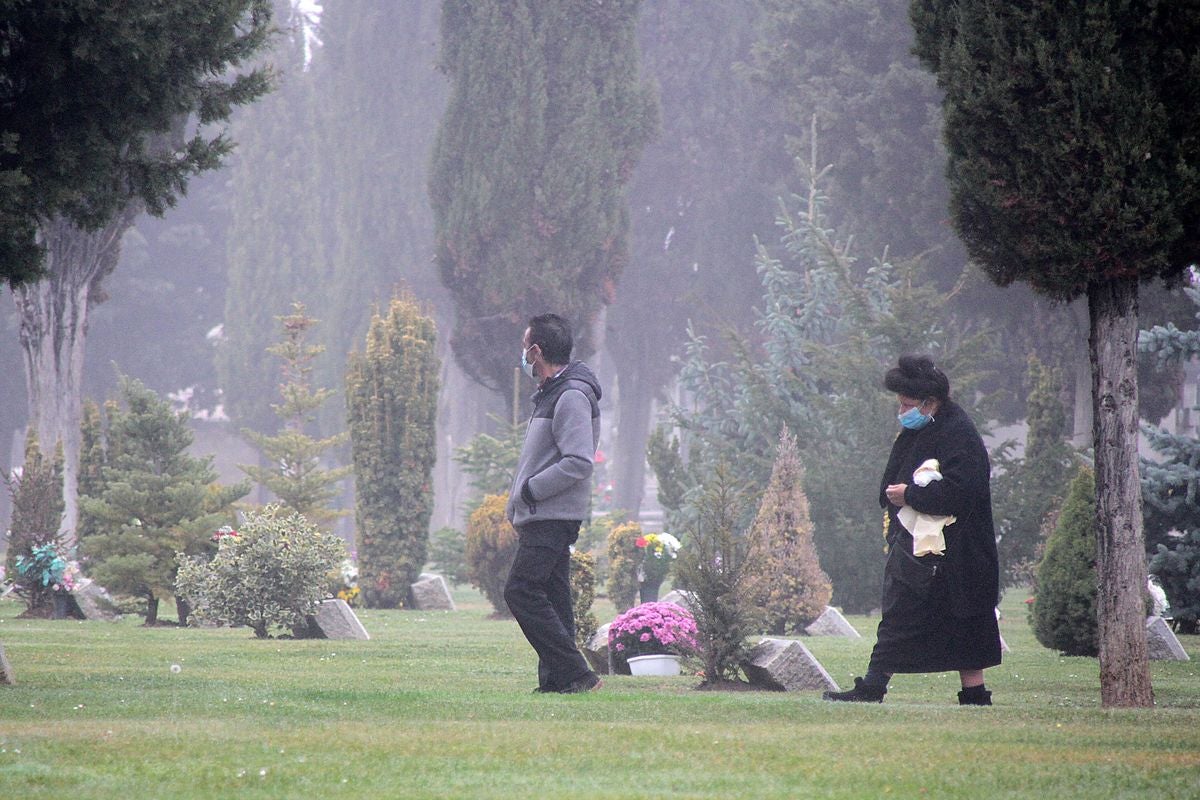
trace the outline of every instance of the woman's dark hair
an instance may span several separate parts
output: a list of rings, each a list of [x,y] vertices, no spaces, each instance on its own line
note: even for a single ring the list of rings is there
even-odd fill
[[[948,400],[950,388],[948,379],[944,373],[935,366],[931,358],[926,355],[906,355],[900,357],[898,366],[888,370],[884,379],[884,387],[895,394],[922,400],[932,398],[940,401]]]
[[[535,344],[540,347],[542,356],[548,363],[566,365],[569,361],[573,347],[573,339],[570,323],[564,318],[556,314],[548,313],[530,318],[528,325],[530,332],[530,346]]]

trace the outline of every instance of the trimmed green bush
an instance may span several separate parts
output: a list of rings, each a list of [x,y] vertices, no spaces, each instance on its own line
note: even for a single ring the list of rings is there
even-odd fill
[[[481,591],[493,606],[496,617],[507,618],[512,616],[503,595],[505,585],[515,557],[518,543],[516,531],[507,519],[505,514],[507,499],[504,495],[486,495],[476,510],[470,515],[466,533],[466,561],[470,582]]]
[[[272,625],[305,630],[308,618],[325,595],[329,572],[338,568],[346,555],[344,542],[336,536],[322,532],[302,515],[288,511],[278,505],[270,505],[259,511],[251,511],[239,531],[220,536],[217,554],[209,561],[203,556],[189,556],[180,552],[176,591],[192,606],[192,615],[200,620],[251,627],[258,638],[266,638]]]
[[[1047,541],[1044,555],[1037,572],[1037,592],[1030,610],[1031,623],[1038,641],[1046,647],[1070,656],[1096,656],[1098,652],[1097,596],[1094,474],[1090,468],[1081,467],[1072,481],[1055,528]]]

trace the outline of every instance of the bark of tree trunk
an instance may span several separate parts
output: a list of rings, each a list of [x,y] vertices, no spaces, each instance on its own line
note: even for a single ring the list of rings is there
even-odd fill
[[[103,299],[101,283],[117,264],[121,238],[134,219],[137,211],[131,206],[98,231],[84,231],[62,217],[44,223],[40,232],[47,249],[46,277],[34,284],[18,287],[13,293],[20,317],[20,341],[23,349],[29,424],[35,427],[42,452],[52,453],[60,443],[64,453],[64,513],[59,532],[68,546],[75,546],[78,516],[77,499],[83,370],[89,306]]]
[[[1088,292],[1090,319],[1090,357],[1093,379],[1093,438],[1095,449],[1097,564],[1098,591],[1097,602],[1101,697],[1105,707],[1152,707],[1154,700],[1149,671],[1144,607],[1147,573],[1142,523],[1142,508],[1138,452],[1138,409],[1136,358],[1138,285],[1136,279],[1092,285]]]
[[[148,596],[147,614],[144,625],[149,626],[154,626],[157,622],[159,600],[151,592]]]
[[[646,448],[649,433],[653,391],[647,384],[646,376],[640,374],[634,364],[630,370],[620,373],[620,399],[619,423],[613,463],[615,489],[614,508],[629,512],[632,519],[637,520],[644,495]]]

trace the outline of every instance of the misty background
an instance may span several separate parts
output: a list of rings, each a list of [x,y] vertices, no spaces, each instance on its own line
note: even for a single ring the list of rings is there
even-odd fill
[[[689,325],[710,337],[719,354],[725,330],[752,337],[763,290],[754,264],[756,240],[769,250],[782,250],[775,222],[780,199],[806,190],[797,159],[814,153],[829,166],[829,220],[866,255],[883,255],[951,295],[955,316],[987,327],[1003,357],[978,390],[998,396],[992,438],[1021,437],[1029,353],[1062,370],[1076,444],[1085,444],[1091,431],[1086,307],[1052,305],[1021,285],[999,290],[970,265],[949,224],[936,84],[914,59],[906,2],[659,1],[642,3],[637,28],[639,76],[656,103],[657,124],[625,183],[629,257],[584,337],[596,350],[587,356],[605,386],[597,511],[626,510],[653,528],[662,522],[646,460],[646,440],[669,402],[686,402],[676,383]],[[225,482],[243,477],[235,465],[259,458],[240,431],[274,432],[279,364],[263,350],[277,336],[276,318],[300,300],[320,322],[313,338],[324,347],[313,381],[340,393],[324,407],[317,425],[322,436],[345,430],[343,384],[347,355],[363,341],[371,314],[403,284],[437,317],[442,365],[432,528],[461,527],[471,489],[451,453],[501,420],[523,418],[533,384],[514,374],[519,408],[512,408],[513,385],[487,388],[468,375],[450,350],[457,306],[435,263],[435,233],[429,193],[431,155],[450,97],[450,80],[439,68],[442,3],[431,0],[304,0],[276,3],[281,33],[270,58],[278,77],[274,92],[236,114],[229,133],[238,147],[224,168],[195,177],[185,198],[160,220],[143,214],[123,238],[120,260],[90,312],[84,396],[101,401],[114,393],[119,372],[134,376],[191,414],[198,454],[212,454]],[[27,408],[16,312],[8,301],[0,309],[0,466],[6,473],[21,463]],[[1142,372],[1143,417],[1179,433],[1194,432],[1197,376],[1194,365],[1179,372]],[[1194,328],[1193,310],[1179,292],[1155,287],[1142,296],[1142,328],[1168,321]],[[0,492],[0,525],[10,517],[10,498]],[[503,346],[519,364],[519,338]],[[353,516],[346,516],[338,532],[353,536]],[[353,509],[348,487],[338,505]]]

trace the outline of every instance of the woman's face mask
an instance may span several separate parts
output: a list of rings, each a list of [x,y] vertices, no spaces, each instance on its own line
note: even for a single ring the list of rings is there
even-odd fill
[[[923,402],[918,405],[911,406],[905,411],[897,415],[898,420],[902,427],[911,430],[919,430],[929,424],[933,419],[932,414],[924,414],[920,411],[926,403]]]

